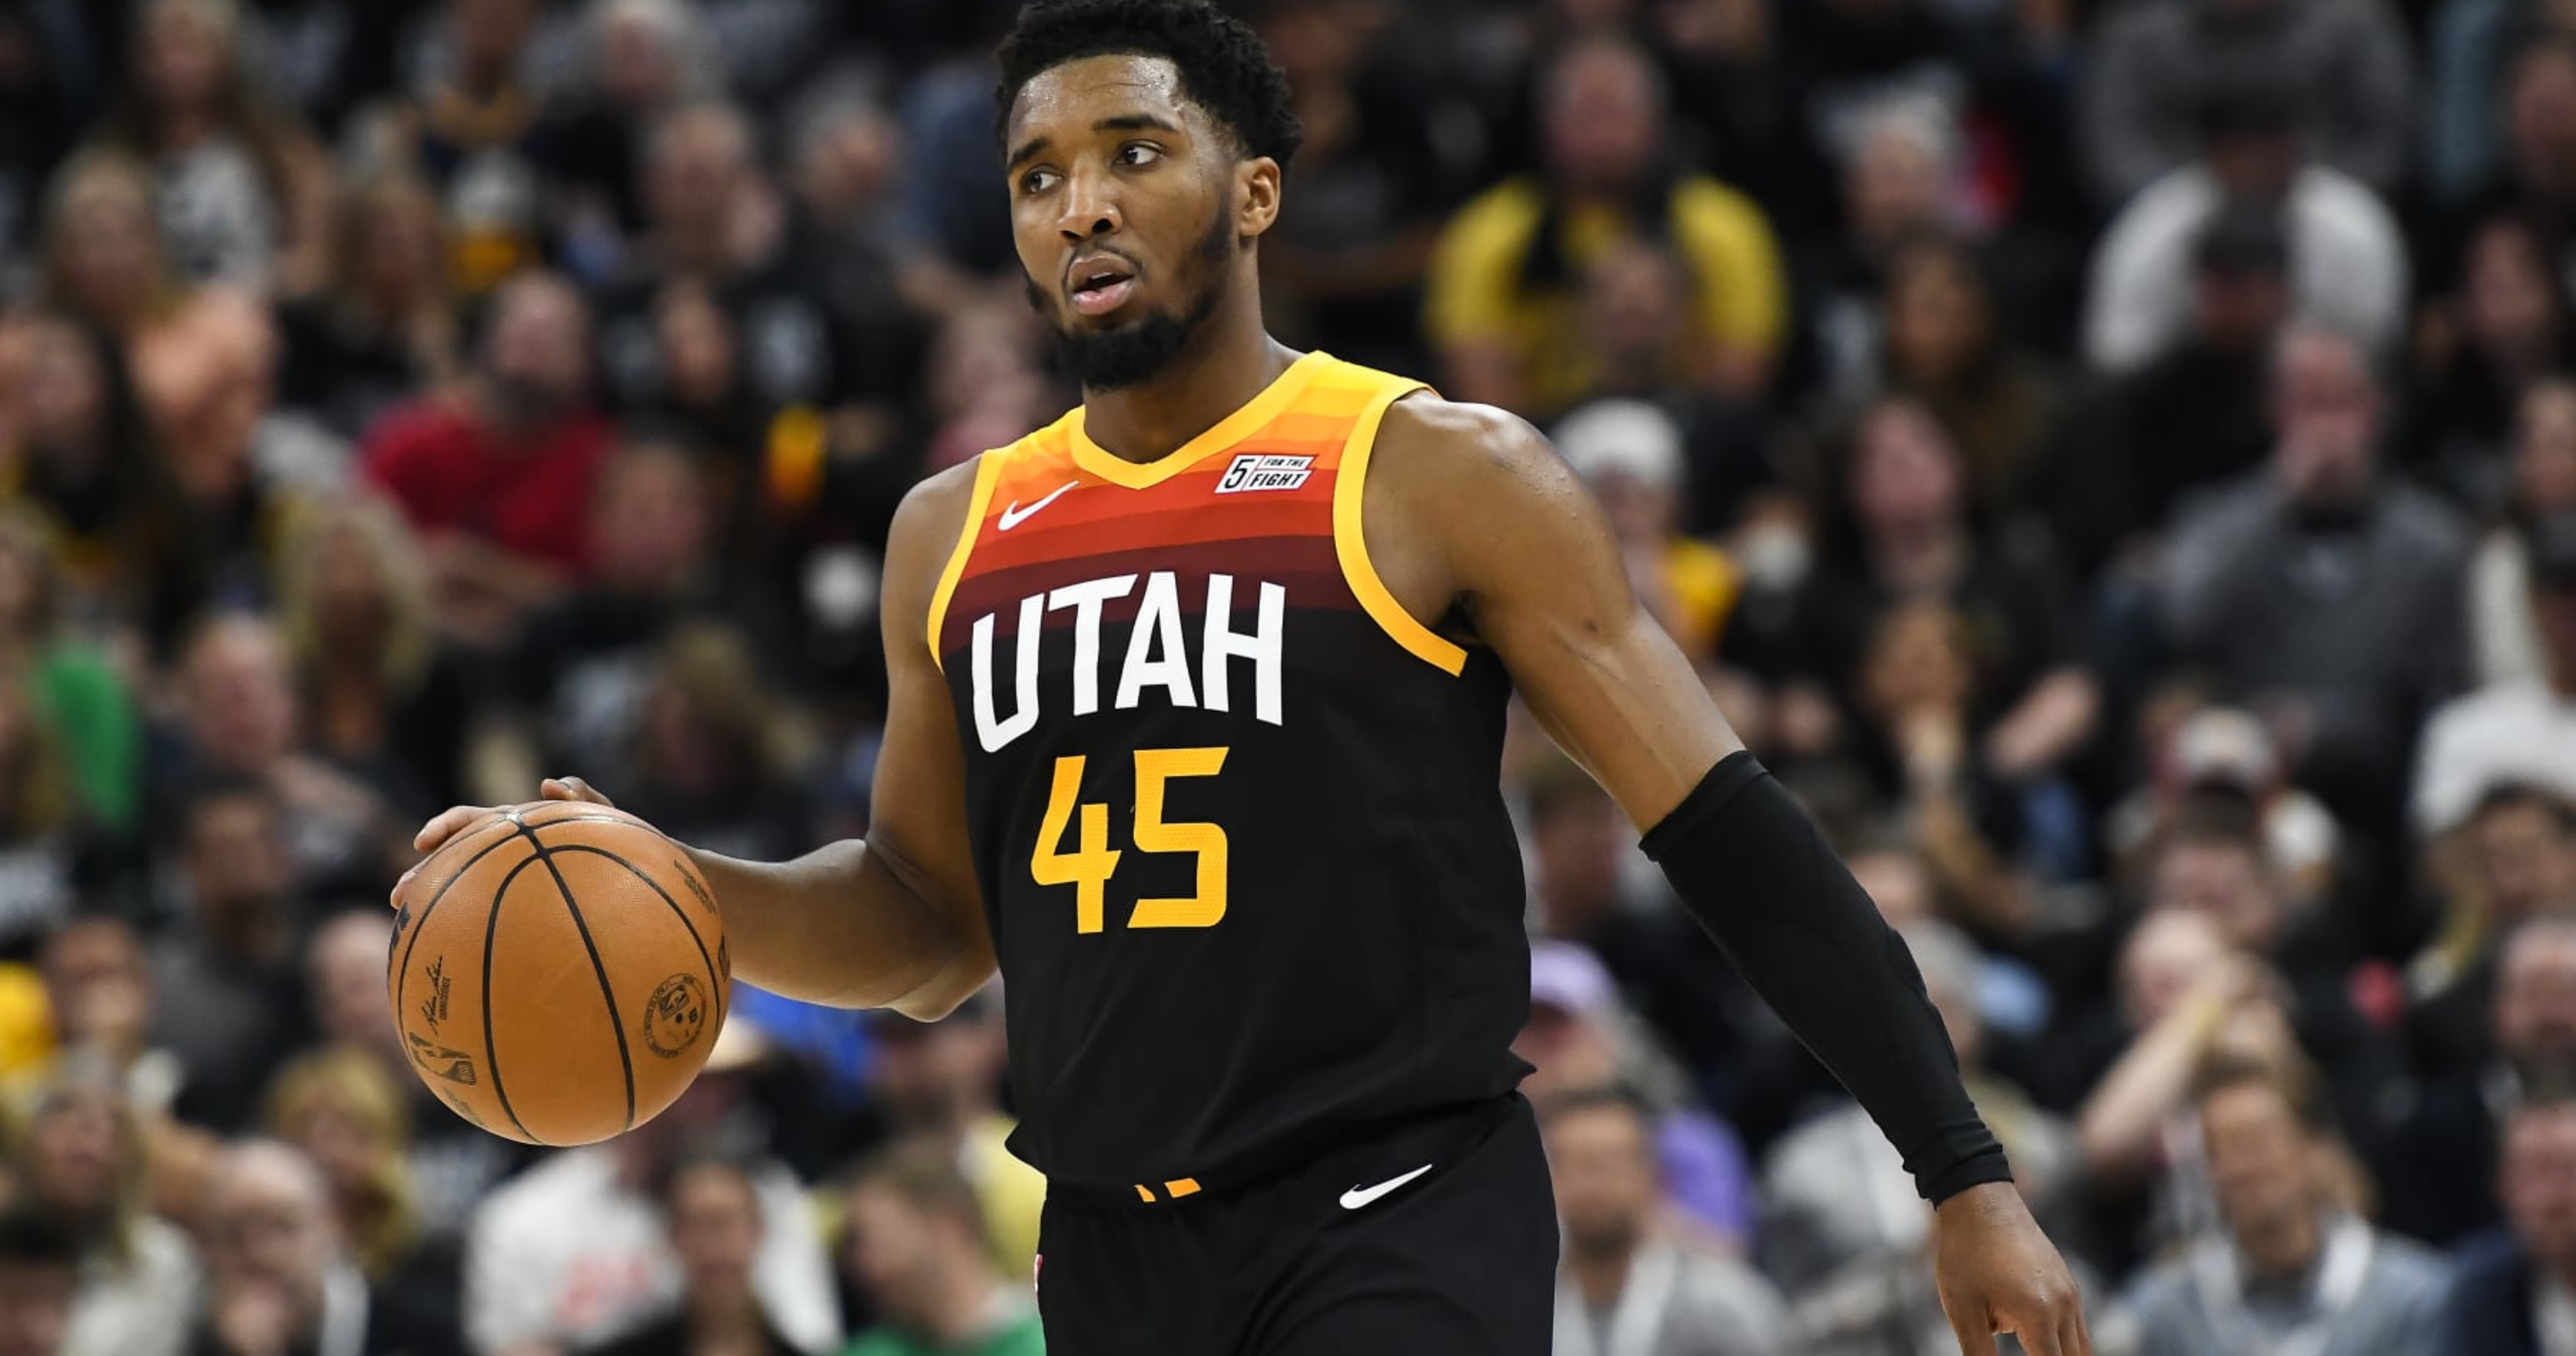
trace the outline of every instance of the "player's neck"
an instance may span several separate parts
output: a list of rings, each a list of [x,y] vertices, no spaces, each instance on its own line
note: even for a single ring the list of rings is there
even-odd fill
[[[1141,383],[1111,391],[1084,391],[1084,433],[1101,449],[1132,462],[1148,463],[1166,456],[1255,398],[1295,361],[1299,354],[1272,339],[1260,324],[1257,310],[1243,312],[1239,303],[1230,303],[1208,318],[1188,348],[1161,372]]]

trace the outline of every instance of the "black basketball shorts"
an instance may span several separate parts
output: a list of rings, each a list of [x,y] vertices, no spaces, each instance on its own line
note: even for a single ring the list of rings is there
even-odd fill
[[[1518,1094],[1463,1114],[1420,1123],[1325,1154],[1292,1172],[1230,1191],[1214,1188],[1154,1205],[1048,1199],[1042,1219],[1037,1285],[1049,1356],[1548,1356],[1559,1233],[1535,1116]]]

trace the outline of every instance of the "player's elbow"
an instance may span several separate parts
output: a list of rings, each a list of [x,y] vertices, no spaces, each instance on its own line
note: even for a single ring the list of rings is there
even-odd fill
[[[931,979],[886,1006],[918,1022],[934,1022],[950,1014],[989,982],[997,968],[988,955],[978,964],[963,957],[946,965]]]

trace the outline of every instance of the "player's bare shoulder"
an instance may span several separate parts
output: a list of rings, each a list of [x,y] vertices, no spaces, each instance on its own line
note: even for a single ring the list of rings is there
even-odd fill
[[[1542,434],[1525,419],[1493,405],[1445,400],[1426,390],[1415,392],[1391,404],[1379,431],[1372,471],[1402,485],[1423,479],[1445,492],[1506,490],[1490,480],[1520,481],[1529,489],[1543,488],[1564,467]]]
[[[1444,400],[1422,391],[1393,403],[1380,428],[1370,468],[1367,503],[1373,551],[1384,527],[1387,537],[1436,546],[1454,595],[1467,599],[1492,582],[1495,572],[1546,567],[1546,556],[1522,548],[1548,541],[1606,535],[1593,499],[1543,435],[1524,418],[1494,406]]]
[[[900,620],[919,635],[928,616],[941,574],[966,529],[982,461],[1002,453],[989,451],[927,476],[904,493],[889,531],[881,605],[890,620]]]

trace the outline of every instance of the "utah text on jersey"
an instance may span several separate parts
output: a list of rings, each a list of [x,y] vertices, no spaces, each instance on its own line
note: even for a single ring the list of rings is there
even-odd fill
[[[1152,689],[1170,706],[1230,712],[1235,698],[1233,661],[1251,664],[1252,715],[1273,726],[1282,724],[1282,653],[1287,593],[1280,584],[1259,581],[1245,591],[1258,597],[1250,630],[1235,629],[1236,576],[1225,573],[1207,574],[1198,635],[1190,636],[1181,603],[1182,577],[1172,570],[1147,573],[1109,703],[1112,710],[1135,710]],[[1048,642],[1047,612],[1071,611],[1073,626],[1053,629],[1053,644],[1072,647],[1070,715],[1080,717],[1102,709],[1102,611],[1139,590],[1139,575],[1131,573],[1071,584],[1024,597],[1017,603],[1010,669],[1012,692],[1006,716],[995,684],[997,613],[978,616],[971,627],[971,680],[976,737],[985,753],[996,752],[1036,727],[1040,717],[1040,646]]]

